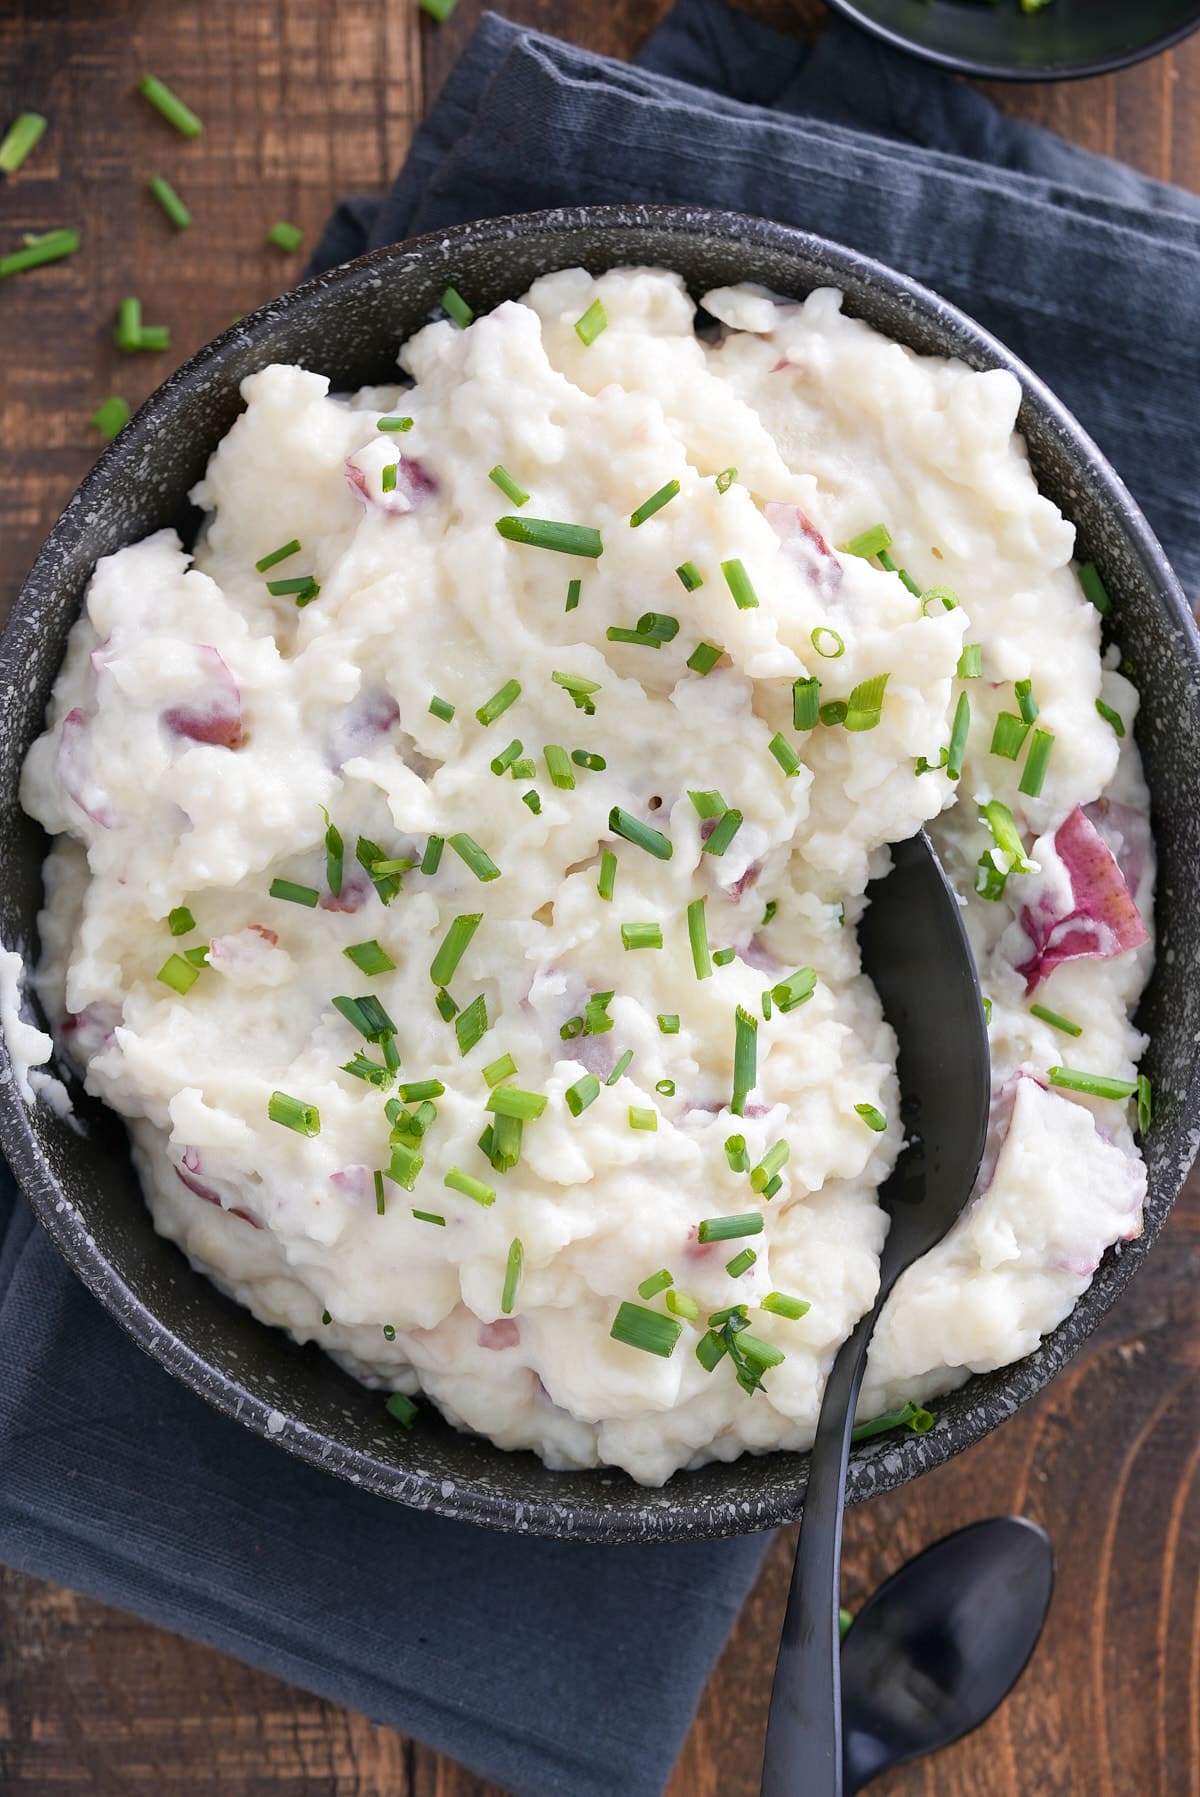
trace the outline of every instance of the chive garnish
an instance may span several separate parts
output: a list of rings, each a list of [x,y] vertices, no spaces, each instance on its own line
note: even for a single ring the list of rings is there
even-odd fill
[[[657,1132],[658,1115],[655,1109],[644,1107],[631,1106],[628,1110],[628,1121],[631,1129],[649,1132]]]
[[[370,1042],[381,1042],[386,1037],[394,1037],[396,1031],[395,1026],[380,1001],[371,994],[355,999],[345,996],[334,997],[332,1003],[342,1016]]]
[[[308,595],[310,589],[316,589],[316,583],[311,575],[302,575],[267,582],[267,590],[273,596],[295,596]]]
[[[184,958],[188,963],[197,968],[202,968],[208,965],[208,943],[184,951]]]
[[[582,749],[571,750],[571,761],[576,765],[589,771],[604,771],[607,766],[606,759],[600,754]]]
[[[997,718],[990,746],[990,753],[1015,761],[1019,756],[1031,726],[1017,714],[1002,711]]]
[[[782,1179],[780,1175],[774,1175],[766,1187],[762,1195],[768,1201],[772,1199],[781,1188],[782,1184]]]
[[[853,1431],[851,1440],[855,1443],[892,1430],[905,1425],[917,1434],[926,1433],[933,1428],[935,1419],[930,1412],[910,1401],[901,1407],[857,1426]]]
[[[706,898],[702,897],[690,902],[687,908],[687,926],[695,973],[698,980],[710,977],[712,973],[712,964],[707,931]]]
[[[618,1059],[604,1084],[610,1087],[615,1086],[627,1070],[633,1059],[633,1049],[626,1049]]]
[[[427,839],[426,847],[419,865],[419,871],[423,874],[431,876],[436,873],[439,867],[444,847],[444,837],[432,834]]]
[[[745,1172],[750,1170],[750,1160],[744,1136],[736,1134],[727,1138],[724,1146],[727,1161],[731,1170],[735,1172]]]
[[[1095,702],[1096,711],[1103,720],[1109,724],[1118,738],[1123,738],[1126,734],[1124,722],[1117,711],[1110,706],[1102,698],[1097,698]]]
[[[630,517],[630,528],[637,528],[662,509],[680,492],[680,481],[672,478],[634,510]]]
[[[138,85],[138,91],[180,134],[192,139],[199,137],[203,131],[203,123],[167,86],[152,75],[146,75]]]
[[[475,716],[481,725],[488,726],[503,714],[521,694],[521,684],[515,679],[510,679],[488,700],[476,710]]]
[[[718,493],[723,494],[727,491],[737,477],[738,471],[736,467],[729,467],[716,474],[715,483]]]
[[[1079,582],[1084,595],[1103,616],[1111,610],[1111,599],[1094,562],[1088,562],[1079,567]]]
[[[882,1112],[871,1103],[859,1103],[854,1106],[855,1112],[873,1132],[885,1132],[887,1125],[886,1118]]]
[[[112,396],[102,402],[89,421],[91,427],[98,431],[105,443],[111,442],[130,420],[131,412],[128,402],[120,396]]]
[[[316,1137],[320,1132],[320,1119],[317,1107],[277,1090],[270,1095],[268,1106],[268,1119],[308,1137]]]
[[[281,562],[301,551],[301,542],[294,538],[285,544],[261,558],[255,564],[256,571],[264,573]]]
[[[844,654],[845,646],[841,635],[830,627],[816,626],[809,635],[812,645],[817,654],[827,659],[838,659]]]
[[[415,1208],[411,1208],[411,1215],[416,1220],[442,1227],[446,1227],[446,1219],[444,1215]]]
[[[530,757],[521,757],[513,761],[509,770],[514,781],[532,778],[536,773],[536,763]]]
[[[394,1081],[395,1075],[394,1071],[385,1066],[375,1062],[360,1052],[356,1052],[349,1063],[342,1064],[341,1070],[383,1090],[387,1090]]]
[[[567,597],[564,610],[570,612],[577,608],[580,601],[582,582],[578,577],[568,581]]]
[[[598,1096],[601,1088],[598,1076],[588,1072],[564,1092],[564,1099],[573,1117],[578,1117]]]
[[[548,1100],[545,1094],[532,1092],[508,1085],[498,1085],[491,1092],[484,1108],[495,1115],[519,1118],[523,1121],[537,1120],[544,1113]]]
[[[665,1035],[675,1035],[679,1033],[680,1021],[679,1014],[661,1014],[657,1015],[657,1022],[660,1032]]]
[[[662,927],[656,922],[634,922],[620,925],[620,932],[623,946],[626,951],[647,948],[660,949],[663,945]]]
[[[523,1244],[519,1238],[514,1238],[509,1247],[502,1291],[500,1308],[503,1315],[510,1315],[514,1307],[523,1272],[524,1258]]]
[[[673,641],[678,634],[680,627],[679,620],[671,614],[650,611],[641,615],[637,622],[636,631],[639,636],[651,638],[661,643]]]
[[[733,1114],[743,1116],[746,1099],[756,1083],[757,1073],[757,1038],[758,1020],[739,1005],[735,1012],[735,1037],[733,1085],[730,1107]]]
[[[847,701],[838,699],[826,702],[820,705],[818,714],[820,723],[827,727],[839,726],[845,723],[847,718],[849,709]]]
[[[978,643],[965,643],[962,648],[956,670],[958,678],[982,678],[982,645]]]
[[[727,1352],[727,1346],[720,1334],[711,1329],[698,1342],[696,1348],[696,1358],[707,1372],[712,1372]]]
[[[671,1317],[628,1302],[621,1302],[610,1329],[611,1338],[633,1348],[665,1358],[670,1357],[682,1332],[682,1324]]]
[[[548,774],[554,787],[563,790],[574,790],[576,784],[575,779],[566,750],[561,745],[547,745],[542,749]]]
[[[945,770],[949,779],[955,781],[961,777],[970,723],[970,703],[964,692],[959,696],[953,722]]]
[[[200,968],[181,955],[172,953],[158,971],[156,978],[182,996],[187,994],[199,976]]]
[[[698,1230],[698,1241],[703,1244],[760,1234],[764,1227],[764,1217],[760,1211],[740,1214],[706,1219],[700,1222]]]
[[[1031,1004],[1030,1009],[1031,1015],[1038,1018],[1052,1027],[1072,1037],[1080,1037],[1083,1032],[1081,1026],[1040,1004]]]
[[[601,854],[601,865],[597,888],[599,897],[603,900],[611,902],[613,898],[617,865],[617,858],[614,851],[605,848]]]
[[[390,1416],[403,1427],[407,1429],[412,1427],[419,1413],[418,1407],[410,1397],[399,1391],[390,1394],[385,1403],[385,1408]]]
[[[727,1263],[725,1269],[728,1275],[733,1278],[739,1277],[755,1265],[758,1257],[754,1249],[744,1248]]]
[[[181,906],[172,909],[168,916],[168,925],[171,936],[176,937],[187,934],[196,928],[194,916],[188,907]]]
[[[494,1119],[488,1156],[493,1169],[503,1173],[511,1170],[518,1164],[522,1146],[523,1126],[522,1119],[501,1115]]]
[[[485,995],[481,994],[455,1016],[454,1021],[456,1035],[461,1054],[465,1057],[482,1038],[488,1027],[488,1021]]]
[[[672,1097],[676,1095],[676,1089],[675,1080],[668,1078],[664,1078],[655,1082],[655,1091],[659,1094],[666,1097]]]
[[[606,641],[644,647],[660,650],[663,642],[659,637],[634,628],[611,626],[606,629]]]
[[[1153,1105],[1151,1081],[1147,1075],[1139,1074],[1137,1080],[1137,1128],[1143,1138],[1149,1133],[1153,1120]]]
[[[489,471],[488,478],[499,488],[512,503],[519,507],[527,503],[530,496],[502,465],[498,464]]]
[[[1035,727],[1018,789],[1024,795],[1032,797],[1040,796],[1056,738],[1052,733]]]
[[[700,643],[687,659],[686,666],[702,676],[707,675],[725,652],[723,648],[704,641]]]
[[[496,1194],[495,1190],[482,1181],[458,1168],[452,1166],[445,1174],[443,1183],[446,1188],[456,1191],[483,1207],[489,1207],[495,1202]]]
[[[720,818],[728,809],[725,800],[719,791],[715,789],[689,790],[688,795],[698,816],[703,820]]]
[[[790,1146],[786,1140],[780,1139],[764,1155],[762,1161],[751,1170],[751,1187],[756,1192],[764,1192],[770,1182],[786,1163],[790,1154]]]
[[[474,321],[475,313],[453,286],[448,286],[441,295],[441,305],[453,322],[461,329],[465,329]]]
[[[47,119],[39,114],[31,112],[20,114],[9,128],[0,144],[0,171],[7,175],[15,174],[40,140],[47,127]]]
[[[410,1192],[414,1189],[415,1183],[424,1163],[423,1156],[404,1142],[393,1141],[391,1145],[391,1156],[388,1168],[384,1170],[385,1177]]]
[[[386,1214],[386,1199],[383,1181],[383,1173],[377,1169],[373,1175],[373,1181],[376,1203],[376,1213],[381,1216]]]
[[[482,920],[482,914],[463,914],[453,920],[430,966],[430,976],[436,986],[445,987],[449,985],[465,951]]]
[[[377,419],[376,429],[388,433],[403,433],[413,429],[414,419],[410,416],[384,416]]]
[[[72,228],[62,228],[47,232],[25,247],[0,258],[0,278],[19,273],[74,254],[80,247],[80,233]]]
[[[344,861],[344,844],[340,833],[324,812],[327,826],[324,841],[326,861],[326,882],[332,896],[339,897],[341,893]]]
[[[508,541],[590,559],[598,559],[603,552],[602,536],[595,528],[570,523],[503,515],[495,524],[498,533]]]
[[[666,836],[631,815],[620,807],[614,805],[609,814],[608,827],[616,835],[643,849],[656,858],[664,861],[672,859],[673,846]]]
[[[445,1089],[444,1083],[437,1079],[426,1079],[399,1086],[398,1096],[404,1104],[418,1103],[444,1095]]]
[[[810,730],[818,724],[820,705],[819,697],[820,681],[815,678],[800,678],[793,682],[793,725],[798,730]]]
[[[712,951],[712,959],[714,966],[725,966],[731,964],[736,956],[736,949],[731,946]]]
[[[759,601],[749,576],[741,560],[734,558],[720,564],[721,572],[738,609],[752,609],[758,607]]]
[[[375,938],[362,943],[348,946],[342,951],[359,970],[368,976],[375,976],[395,969],[395,963]]]
[[[703,578],[693,561],[688,560],[676,568],[675,572],[681,583],[688,592],[694,591],[703,585]]]
[[[455,714],[456,707],[448,701],[434,694],[430,701],[429,712],[442,721],[451,721]]]
[[[780,733],[776,733],[768,744],[768,749],[788,778],[797,777],[801,764],[801,759],[793,747]]]
[[[1015,682],[1014,689],[1021,717],[1026,724],[1034,724],[1039,714],[1039,708],[1032,690],[1032,682],[1029,678]]]
[[[272,881],[269,891],[271,897],[295,903],[312,909],[318,905],[320,895],[317,889],[277,877]]]
[[[386,493],[395,491],[397,483],[397,463],[386,463],[381,470],[381,490]]]
[[[771,998],[783,1014],[789,1013],[811,997],[817,984],[817,978],[814,968],[805,967],[796,970],[785,980],[771,988]]]
[[[699,1317],[699,1303],[694,1297],[676,1290],[668,1290],[665,1300],[668,1311],[674,1315],[694,1322]]]
[[[615,1026],[607,1014],[607,1007],[615,995],[612,991],[593,994],[586,1002],[582,1033],[592,1035],[597,1035],[610,1030]]]
[[[640,1282],[637,1288],[638,1293],[641,1298],[648,1300],[669,1288],[674,1282],[672,1274],[666,1269],[662,1269]]]
[[[897,572],[909,591],[920,598],[922,615],[928,617],[930,614],[928,610],[929,605],[940,606],[945,612],[959,608],[959,597],[953,590],[943,586],[936,586],[923,591],[911,581],[903,569],[896,569],[893,563],[891,570]],[[879,559],[884,562],[882,555]]]
[[[844,720],[845,728],[852,732],[862,732],[876,727],[881,721],[883,699],[890,676],[885,673],[859,683],[852,690],[847,700]]]
[[[743,815],[739,810],[730,808],[723,813],[712,832],[703,846],[702,852],[716,856],[724,855],[743,823]]]
[[[785,1317],[791,1320],[799,1320],[811,1309],[811,1303],[781,1292],[770,1292],[761,1301],[761,1308],[765,1311]]]
[[[188,228],[191,222],[191,215],[188,209],[169,182],[160,175],[151,178],[148,184],[151,193],[176,229],[181,230]]]
[[[540,796],[534,788],[521,794],[521,800],[534,815],[540,814],[541,808],[541,801]]]
[[[561,687],[568,693],[576,707],[589,715],[595,714],[595,707],[590,695],[600,690],[600,683],[584,676],[562,671],[553,671],[551,677],[553,682]]]
[[[855,536],[841,546],[841,552],[864,559],[877,558],[881,551],[889,549],[892,541],[889,530],[881,523],[873,526]]]
[[[766,927],[772,922],[778,911],[778,900],[772,899],[768,901],[763,914],[760,927]]]
[[[1137,1080],[1124,1080],[1059,1066],[1049,1068],[1048,1077],[1050,1085],[1103,1099],[1124,1100],[1137,1093]]]
[[[586,347],[590,347],[595,340],[607,327],[609,321],[602,301],[598,298],[593,300],[582,315],[575,322],[574,329],[581,343]]]
[[[454,850],[481,882],[487,882],[500,877],[500,870],[487,854],[468,833],[459,832],[452,835],[447,839],[450,847]]]

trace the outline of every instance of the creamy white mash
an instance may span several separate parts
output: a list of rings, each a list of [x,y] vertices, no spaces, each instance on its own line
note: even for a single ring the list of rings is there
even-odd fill
[[[273,365],[244,382],[245,406],[193,495],[208,521],[191,554],[167,530],[99,562],[23,784],[24,805],[51,832],[39,982],[58,1037],[98,1096],[125,1116],[155,1224],[236,1299],[386,1390],[427,1393],[455,1424],[563,1467],[615,1464],[650,1485],[708,1459],[809,1444],[832,1355],[873,1299],[886,1220],[876,1194],[901,1145],[893,1036],[859,964],[855,924],[889,845],[930,822],[962,894],[991,1014],[995,1126],[974,1203],[945,1243],[901,1280],[876,1334],[861,1415],[872,1416],[1023,1356],[1071,1310],[1109,1244],[1139,1232],[1145,1182],[1127,1102],[1050,1084],[1058,1065],[1132,1083],[1143,1042],[1128,1018],[1148,971],[1152,852],[1133,724],[1136,702],[1072,566],[1073,528],[1037,490],[1014,425],[1020,392],[1012,376],[914,355],[844,314],[835,291],[792,305],[745,287],[705,296],[721,331],[700,336],[683,282],[662,270],[557,273],[468,327],[431,322],[400,353],[408,383],[338,397],[319,374]],[[886,524],[885,561],[841,547]],[[586,344],[574,325],[599,300],[608,325]],[[540,521],[584,527],[544,547]]]

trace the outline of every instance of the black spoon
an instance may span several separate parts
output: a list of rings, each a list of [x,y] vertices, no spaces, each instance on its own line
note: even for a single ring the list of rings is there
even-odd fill
[[[990,1097],[990,1063],[982,997],[957,898],[927,837],[923,832],[892,849],[893,870],[867,890],[871,900],[859,929],[862,958],[898,1038],[902,1115],[910,1140],[880,1196],[892,1219],[881,1257],[879,1296],[839,1351],[826,1385],[811,1456],[803,1517],[770,1709],[761,1797],[843,1797],[838,1598],[846,1470],[854,1413],[870,1338],[884,1301],[901,1273],[945,1236],[966,1203],[982,1159]]]
[[[1048,1611],[1054,1579],[1054,1557],[1049,1538],[1038,1525],[1020,1517],[997,1517],[978,1522],[937,1541],[898,1569],[863,1605],[841,1648],[843,1718],[844,1791],[849,1797],[886,1770],[952,1743],[985,1722],[1016,1684],[1036,1646]]]

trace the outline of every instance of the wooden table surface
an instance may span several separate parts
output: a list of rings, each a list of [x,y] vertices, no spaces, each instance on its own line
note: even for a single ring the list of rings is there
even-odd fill
[[[293,283],[304,259],[265,247],[265,231],[278,217],[297,221],[311,243],[336,195],[382,187],[400,164],[415,123],[464,45],[480,6],[465,0],[445,28],[418,19],[413,0],[91,0],[8,0],[0,18],[0,126],[27,106],[47,113],[51,129],[17,180],[0,184],[0,246],[55,224],[83,225],[86,247],[70,262],[4,284],[0,297],[0,595],[6,606],[39,541],[98,450],[87,421],[98,402],[115,391],[135,403],[232,318]],[[914,1487],[853,1511],[847,1519],[846,1598],[853,1605],[905,1557],[952,1528],[985,1515],[1021,1511],[1048,1527],[1060,1556],[1057,1593],[1042,1644],[1016,1695],[982,1731],[937,1758],[895,1773],[874,1788],[891,1797],[1179,1797],[1200,1795],[1200,1314],[1200,1231],[1193,1187],[1117,1313],[1046,1393],[994,1436]],[[202,1648],[64,1590],[0,1570],[0,1790],[51,1797],[87,1791],[110,1797],[489,1797],[490,1788],[422,1746]],[[1168,180],[1200,188],[1200,39],[1116,77],[1054,87],[992,89],[1001,106]],[[669,1797],[753,1797],[790,1548],[778,1539],[711,1684],[669,1789]],[[614,55],[632,54],[667,5],[656,0],[509,0],[508,15]],[[170,354],[123,357],[110,341],[117,300],[138,292],[147,322],[170,323]],[[205,136],[185,143],[131,92],[147,68],[175,87],[206,120]],[[176,238],[144,188],[153,173],[166,173],[189,202],[195,224]],[[820,0],[742,0],[757,15],[799,31],[820,21]]]

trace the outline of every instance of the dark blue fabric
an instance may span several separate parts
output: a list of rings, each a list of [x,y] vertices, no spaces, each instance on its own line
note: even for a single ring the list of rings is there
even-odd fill
[[[216,1414],[140,1354],[68,1273],[5,1178],[0,1178],[0,1556],[12,1565],[84,1589],[427,1740],[522,1797],[652,1797],[664,1784],[706,1677],[760,1563],[764,1540],[618,1550],[508,1538],[395,1508],[301,1465]],[[1200,440],[1194,428],[1200,334],[1200,201],[1004,118],[971,89],[894,55],[837,23],[811,52],[710,0],[683,0],[631,67],[604,61],[488,16],[420,132],[392,193],[342,202],[314,262],[328,267],[369,247],[475,216],[592,200],[700,201],[780,218],[860,247],[952,296],[1026,357],[1097,435],[1147,509],[1188,582],[1200,581]]]

